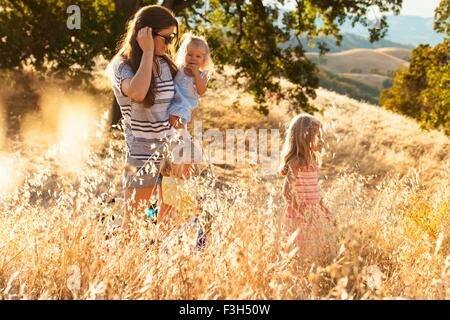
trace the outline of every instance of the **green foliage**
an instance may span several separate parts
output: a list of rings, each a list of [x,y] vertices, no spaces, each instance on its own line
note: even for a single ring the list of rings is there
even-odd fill
[[[448,136],[450,133],[450,39],[446,38],[442,43],[432,48],[428,45],[421,45],[412,52],[409,68],[398,71],[394,80],[393,85],[390,89],[383,90],[380,95],[380,102],[385,108],[396,111],[416,119],[420,122],[423,128],[443,129]],[[441,0],[440,4],[435,11],[435,28],[438,32],[450,35],[450,0]]]
[[[428,45],[421,45],[413,51],[409,68],[404,69],[397,72],[391,88],[381,92],[380,97],[381,104],[386,108],[406,115],[416,119],[421,123],[424,128],[443,128],[447,134],[450,134],[450,70],[449,66],[450,56],[450,41],[447,40],[433,48]]]
[[[306,33],[310,40],[322,35],[336,37],[338,44],[342,39],[338,28],[350,17],[353,24],[360,22],[369,29],[371,42],[383,37],[387,30],[386,16],[382,16],[378,26],[372,26],[367,16],[372,7],[377,7],[382,15],[390,12],[399,13],[402,0],[343,1],[327,0],[300,0],[292,10],[281,10],[285,0],[266,2],[259,0],[218,1],[182,0],[149,1],[129,0],[45,0],[24,1],[0,0],[0,25],[2,29],[2,37],[0,43],[0,68],[20,68],[24,61],[41,70],[61,72],[69,76],[88,75],[93,66],[93,58],[101,54],[108,58],[112,56],[117,42],[124,29],[125,20],[141,5],[160,3],[174,10],[186,29],[193,29],[206,35],[213,50],[214,59],[220,69],[227,65],[233,65],[237,71],[236,77],[246,77],[245,89],[253,94],[261,112],[267,113],[266,94],[270,93],[282,99],[289,99],[293,110],[316,111],[307,98],[314,98],[318,84],[317,69],[314,64],[305,58],[304,51],[300,41],[297,46],[282,48],[281,44]],[[81,30],[70,30],[66,29],[67,7],[72,4],[80,5],[82,15]],[[279,77],[285,77],[295,85],[285,95],[280,87]],[[323,43],[317,43],[322,53],[327,50]]]
[[[438,32],[443,33],[448,35],[446,36],[450,36],[450,0],[441,0],[439,7],[435,10],[435,23],[434,27]]]
[[[80,0],[75,2],[81,9],[81,29],[68,30],[66,23],[69,16],[66,10],[75,1],[65,0],[53,0],[17,1],[1,0],[0,7],[5,9],[0,11],[0,23],[2,27],[2,40],[0,44],[0,67],[5,68],[21,67],[25,63],[30,64],[42,71],[47,70],[54,72],[63,72],[70,76],[76,76],[85,75],[93,66],[93,58],[100,54],[109,56],[114,48],[111,44],[117,40],[117,34],[119,15],[115,14],[113,2],[106,0]]]
[[[434,128],[442,127],[449,136],[450,134],[450,65],[442,66],[432,66],[427,74],[428,78],[428,87],[422,92],[420,97],[425,107],[422,113],[422,122],[425,127]]]

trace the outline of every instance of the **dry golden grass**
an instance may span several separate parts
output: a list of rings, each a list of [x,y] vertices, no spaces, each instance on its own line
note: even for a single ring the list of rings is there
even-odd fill
[[[322,189],[325,203],[336,216],[339,224],[337,254],[325,256],[321,261],[301,262],[293,247],[293,238],[285,238],[279,233],[284,204],[281,194],[282,180],[277,176],[258,176],[256,167],[213,166],[211,173],[193,182],[206,196],[205,208],[212,216],[206,247],[200,251],[195,248],[195,232],[186,229],[182,242],[177,242],[177,232],[157,238],[157,228],[140,220],[133,229],[135,239],[127,244],[121,235],[105,240],[110,218],[122,212],[121,203],[106,205],[100,202],[105,196],[119,194],[123,167],[124,145],[121,134],[106,130],[106,116],[98,105],[107,105],[104,94],[84,101],[85,107],[96,115],[92,131],[72,129],[72,149],[65,149],[60,128],[65,126],[66,116],[56,117],[53,130],[48,130],[47,140],[31,146],[15,138],[4,145],[0,159],[0,171],[9,173],[7,180],[2,173],[0,183],[9,187],[0,197],[0,299],[324,299],[369,299],[400,298],[450,299],[450,241],[449,210],[450,202],[449,139],[439,132],[423,132],[414,122],[374,106],[358,102],[320,89],[315,103],[326,110],[320,117],[325,125],[327,143],[323,158]],[[251,109],[252,103],[248,96],[230,85],[226,79],[219,79],[201,102],[196,118],[204,120],[203,127],[284,128],[290,118],[287,105],[274,106],[266,119]],[[69,113],[70,118],[79,128],[92,123],[92,118]],[[73,155],[74,150],[83,150],[75,158],[77,166],[67,166],[67,154]],[[91,143],[84,149],[86,136]]]

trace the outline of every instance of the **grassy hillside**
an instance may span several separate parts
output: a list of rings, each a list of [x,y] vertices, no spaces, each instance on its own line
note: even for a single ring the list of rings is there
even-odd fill
[[[407,67],[411,50],[406,48],[379,48],[377,49],[354,49],[333,53],[329,53],[321,56],[317,53],[306,53],[307,57],[313,61],[318,65],[320,71],[319,75],[320,85],[325,88],[343,94],[345,94],[353,98],[367,101],[374,104],[378,103],[379,94],[381,89],[389,87],[392,82],[395,72],[398,68]]]
[[[349,168],[366,176],[376,175],[380,178],[397,173],[404,176],[413,168],[417,169],[422,166],[424,183],[432,187],[433,177],[439,176],[442,171],[442,164],[450,160],[450,140],[443,132],[422,130],[416,122],[372,104],[365,103],[322,88],[317,91],[318,96],[314,103],[318,108],[324,110],[324,115],[319,115],[327,124],[327,132],[331,144],[327,154],[334,153],[334,157],[328,159],[331,168]],[[223,129],[231,127],[240,128],[259,127],[284,129],[289,119],[288,105],[284,103],[272,108],[267,118],[252,110],[254,105],[250,96],[237,90],[226,77],[215,83],[221,89],[224,81],[227,89],[211,90],[202,100],[197,115],[209,126]]]
[[[319,67],[319,85],[331,91],[346,95],[355,99],[362,100],[375,104],[378,103],[379,90],[374,86],[372,86],[373,80],[369,80],[365,78],[361,79],[362,74],[357,74],[357,77],[345,76],[342,74],[338,75],[331,72],[325,69]],[[365,80],[364,82],[361,80]]]
[[[450,273],[450,229],[448,217],[450,202],[449,184],[450,140],[439,131],[423,132],[415,122],[381,109],[320,88],[314,103],[325,112],[318,115],[324,126],[326,144],[322,157],[321,184],[325,203],[337,218],[339,227],[331,250],[318,261],[300,261],[291,238],[281,232],[284,203],[281,195],[282,179],[276,175],[262,175],[258,165],[230,165],[212,164],[210,173],[192,182],[191,188],[206,196],[205,208],[212,215],[205,250],[199,251],[195,248],[196,230],[175,228],[165,233],[140,218],[133,229],[131,243],[122,234],[105,241],[110,226],[109,219],[122,213],[122,203],[107,205],[101,202],[106,195],[120,194],[124,152],[123,137],[119,132],[108,132],[106,107],[110,103],[107,82],[99,81],[96,93],[44,90],[44,82],[35,82],[41,111],[29,115],[18,136],[3,137],[0,159],[0,241],[2,252],[0,259],[0,298],[5,299],[264,299],[380,299],[385,298],[448,299]],[[267,118],[255,113],[250,96],[234,87],[227,77],[218,77],[201,101],[196,118],[203,121],[203,129],[250,128],[284,129],[292,115],[287,104],[273,105]],[[12,93],[3,90],[3,98]],[[52,82],[47,79],[45,89]]]
[[[339,75],[345,78],[357,81],[366,84],[371,87],[378,89],[382,89],[385,83],[385,81],[391,79],[390,77],[382,75],[374,74],[351,73],[350,73],[340,73]],[[352,96],[356,99],[358,97]],[[377,92],[377,97],[378,95],[378,90]]]

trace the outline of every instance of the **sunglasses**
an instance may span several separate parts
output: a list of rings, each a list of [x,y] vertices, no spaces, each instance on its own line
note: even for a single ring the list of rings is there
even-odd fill
[[[159,36],[165,39],[164,40],[164,41],[166,45],[167,45],[173,42],[173,41],[176,37],[176,34],[174,33],[171,34],[166,36],[164,35],[162,35],[156,32],[153,32],[153,36]]]

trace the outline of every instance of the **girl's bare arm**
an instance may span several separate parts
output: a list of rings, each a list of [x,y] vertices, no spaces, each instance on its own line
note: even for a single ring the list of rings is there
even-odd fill
[[[336,217],[331,212],[325,205],[324,206],[323,200],[322,198],[320,201],[321,208],[322,207],[325,212],[329,217],[335,226],[337,225]]]
[[[296,200],[294,186],[295,178],[295,174],[291,167],[289,167],[289,169],[284,181],[283,190],[283,196],[288,203],[292,206],[297,209],[298,205]]]

